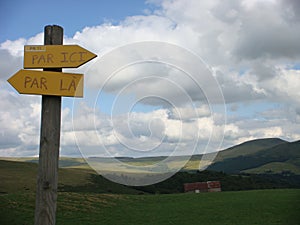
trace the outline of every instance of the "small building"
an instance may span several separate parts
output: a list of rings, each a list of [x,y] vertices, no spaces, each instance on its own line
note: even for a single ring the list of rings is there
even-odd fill
[[[185,183],[184,186],[184,192],[193,192],[197,193],[202,192],[220,192],[221,190],[221,185],[220,181],[208,181],[206,182]]]
[[[208,188],[208,192],[220,192],[221,190],[221,185],[220,181],[207,181]]]
[[[184,186],[184,192],[208,192],[208,187],[207,182],[196,182],[194,183],[185,183]]]

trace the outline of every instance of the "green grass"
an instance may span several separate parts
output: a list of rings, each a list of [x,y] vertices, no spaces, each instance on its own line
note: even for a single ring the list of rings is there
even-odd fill
[[[147,195],[129,195],[128,193],[140,193],[135,190],[128,191],[129,187],[111,183],[99,176],[92,176],[98,181],[91,187],[103,190],[111,189],[111,192],[126,193],[122,195],[118,194],[111,194],[89,193],[91,190],[80,187],[91,182],[91,170],[67,169],[59,169],[59,184],[74,186],[73,192],[58,192],[57,225],[77,225],[81,224],[88,225],[96,224],[113,225],[152,225],[163,225],[174,224],[183,225],[187,224],[222,225],[297,225],[300,220],[299,216],[300,206],[300,190],[295,189],[277,190],[267,190],[232,192],[189,194]],[[35,199],[35,188],[37,165],[32,163],[0,161],[0,193],[0,224],[17,225],[33,224]]]
[[[97,175],[94,170],[89,169],[67,168],[60,168],[58,172],[58,186],[59,190],[62,190],[76,192],[89,192],[108,193],[131,194],[137,194],[141,192],[132,188],[112,182],[102,177]],[[4,193],[31,192],[35,192],[36,188],[36,181],[37,177],[38,165],[34,163],[16,161],[12,161],[0,160],[0,171],[1,169],[0,178],[0,193]]]
[[[24,190],[29,191],[35,191],[36,187],[36,182],[38,167],[38,165],[34,163],[0,160],[0,171],[1,169],[0,178],[1,182],[0,183],[0,192],[5,193],[10,193],[24,191]],[[92,170],[80,169],[73,169],[70,168],[66,169],[59,169],[59,178],[58,182],[59,186],[63,185],[74,186],[81,186],[86,185],[91,182],[89,181],[91,174],[96,173]]]
[[[249,173],[259,174],[266,173],[280,173],[283,171],[289,171],[295,174],[300,175],[300,167],[297,166],[293,164],[286,162],[272,162],[259,167],[242,171],[242,172]]]
[[[223,151],[220,151],[214,161],[217,162],[230,158],[233,158],[241,156],[245,156],[250,155],[255,153],[259,153],[259,152],[272,147],[285,143],[283,140],[275,138],[268,138],[264,139],[258,139],[250,141],[245,142],[241,144],[231,147]]]
[[[265,190],[253,191],[231,192],[188,194],[154,195],[111,195],[105,194],[75,193],[59,193],[58,198],[57,221],[57,225],[75,225],[79,224],[90,225],[94,224],[117,225],[152,225],[150,224],[161,225],[175,224],[182,225],[200,224],[209,225],[298,225],[300,220],[299,214],[300,208],[300,190],[290,189],[285,190]],[[11,225],[18,224],[33,224],[34,208],[34,193],[17,193],[1,195],[1,205],[0,224],[7,224]]]
[[[76,158],[64,157],[60,157],[59,160],[59,167],[62,168],[83,168],[90,169],[90,168],[86,161],[82,158]],[[0,157],[0,160],[8,161],[21,162],[25,162],[38,163],[39,159],[38,157]]]
[[[12,161],[0,160],[0,181],[1,179],[0,186],[0,192],[12,192],[28,190],[34,190],[35,188],[37,173],[37,165],[32,163],[28,163],[18,162]]]

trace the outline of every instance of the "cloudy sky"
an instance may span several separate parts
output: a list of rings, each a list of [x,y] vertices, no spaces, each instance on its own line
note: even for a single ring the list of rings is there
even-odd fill
[[[41,97],[32,95],[20,95],[8,84],[7,79],[23,67],[23,45],[43,44],[43,29],[45,25],[57,24],[64,27],[64,44],[78,44],[98,55],[96,59],[77,69],[63,70],[85,74],[85,95],[83,99],[63,98],[61,138],[61,156],[133,156],[194,154],[219,150],[252,139],[277,137],[289,141],[300,140],[300,31],[299,0],[249,0],[201,1],[195,0],[103,1],[97,0],[81,1],[61,0],[42,3],[34,0],[24,1],[10,0],[0,2],[0,97],[0,156],[33,156],[38,154],[39,142]]]

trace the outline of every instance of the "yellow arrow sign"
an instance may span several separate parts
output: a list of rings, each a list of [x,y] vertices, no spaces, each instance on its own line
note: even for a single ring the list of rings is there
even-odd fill
[[[28,45],[24,47],[24,69],[35,68],[76,68],[98,56],[93,53],[77,45]]]
[[[64,96],[79,97],[83,97],[83,74],[66,73],[58,72],[42,71],[24,70],[20,70],[7,80],[19,93],[24,94],[47,95]]]

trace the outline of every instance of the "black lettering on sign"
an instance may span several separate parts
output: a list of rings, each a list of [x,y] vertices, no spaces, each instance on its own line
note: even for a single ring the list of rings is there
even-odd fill
[[[69,83],[65,81],[64,82],[62,78],[60,81],[60,90],[63,91],[71,91],[72,88],[75,92],[76,91],[76,87],[77,87],[76,83],[74,79],[72,79],[70,83]]]
[[[85,54],[86,56],[87,52],[71,52],[70,54],[67,52],[61,52],[62,56],[63,56],[63,60],[59,61],[61,62],[64,63],[73,62],[71,63],[81,62],[85,61]]]
[[[36,86],[36,88],[39,88],[38,83],[36,78],[34,78],[32,82],[30,87],[33,88],[31,87]]]
[[[63,80],[61,78],[60,83],[60,90],[62,91],[67,90],[67,89],[63,87]]]
[[[38,55],[33,55],[32,58],[32,64],[36,64],[35,63],[38,58]]]
[[[69,92],[71,88],[73,88],[75,92],[76,90],[76,84],[74,79],[73,78],[69,86]]]
[[[32,58],[32,64],[38,64],[47,62],[48,63],[53,63],[53,54],[47,54],[45,58],[45,55],[37,56],[39,55],[33,55]]]
[[[53,54],[47,54],[47,63],[51,63],[49,62],[53,63]]]
[[[76,53],[78,52],[72,52],[70,55],[69,60],[70,58],[70,62],[76,62],[76,59],[74,59],[74,55],[78,54]]]
[[[41,60],[44,64],[46,60],[44,55],[41,55],[39,59],[38,60],[38,64],[42,63],[41,62]]]
[[[41,77],[40,84],[40,88],[43,89],[43,88],[47,90],[48,89],[46,85],[47,81],[47,79],[45,77]]]
[[[61,52],[62,55],[63,53],[63,60],[60,62],[68,62],[66,56],[68,53],[66,52]]]
[[[88,52],[78,52],[80,56],[79,62],[81,62],[85,61],[84,58],[84,56],[82,56]]]
[[[25,76],[24,83],[24,88],[27,88],[27,84],[31,82],[32,81],[31,77],[27,76]]]
[[[32,79],[32,78],[28,76],[25,76],[24,83],[24,87],[27,88],[34,88],[34,87],[47,90],[48,89],[47,86],[47,79],[44,77],[39,78],[41,79],[35,78]]]

